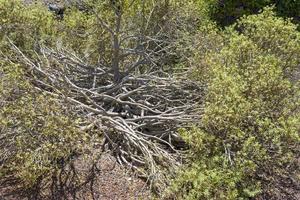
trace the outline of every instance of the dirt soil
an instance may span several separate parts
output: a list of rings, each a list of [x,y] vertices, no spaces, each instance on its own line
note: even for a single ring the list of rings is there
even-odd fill
[[[146,183],[140,179],[136,177],[132,171],[121,166],[116,162],[115,158],[107,154],[102,157],[98,163],[98,169],[100,169],[100,172],[96,179],[93,187],[94,189],[94,199],[108,200],[113,199],[118,200],[141,199],[150,199],[150,192],[148,187]],[[81,199],[93,199],[92,195],[86,194],[86,196]]]
[[[141,199],[145,200],[150,199],[150,191],[145,182],[135,176],[135,174],[130,170],[121,166],[116,162],[115,158],[108,154],[104,154],[101,158],[97,164],[98,172],[92,177],[93,181],[86,184],[77,190],[75,195],[66,188],[64,196],[49,196],[40,198],[32,197],[24,197],[24,194],[16,189],[15,185],[18,185],[11,181],[0,183],[0,200],[29,200],[33,199],[38,200],[47,199],[52,200],[61,199],[71,200],[75,199],[82,200],[135,200]],[[78,174],[83,174],[90,169],[90,163],[85,161],[83,158],[76,161],[76,169],[78,172]]]

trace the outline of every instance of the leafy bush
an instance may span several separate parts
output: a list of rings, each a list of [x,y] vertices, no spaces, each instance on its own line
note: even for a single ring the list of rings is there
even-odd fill
[[[246,15],[256,14],[265,7],[274,5],[277,15],[288,18],[293,18],[294,23],[299,23],[300,9],[300,1],[294,0],[234,0],[206,1],[198,0],[205,4],[209,4],[210,10],[209,8],[209,13],[210,17],[223,27],[229,25],[233,24],[238,19]]]
[[[202,126],[191,129],[181,130],[181,134],[191,148],[191,164],[181,171],[173,183],[171,190],[179,199],[248,199],[260,194],[269,199],[273,197],[279,199],[286,198],[291,199],[296,198],[292,193],[294,184],[299,180],[299,167],[297,161],[300,155],[300,142],[299,87],[290,80],[290,75],[299,64],[300,33],[296,31],[296,26],[290,22],[276,17],[269,7],[263,13],[243,18],[235,25],[226,31],[224,35],[224,46],[220,51],[209,53],[206,57],[206,61],[210,67],[208,71],[208,93],[206,97],[206,105],[202,122]],[[289,180],[296,180],[293,184]],[[290,193],[288,197],[283,195]]]
[[[71,161],[73,156],[81,152],[83,148],[84,141],[88,138],[88,135],[78,129],[78,125],[81,119],[70,111],[69,106],[64,105],[64,102],[58,100],[38,90],[30,78],[32,75],[28,70],[26,64],[18,64],[20,57],[11,49],[8,38],[22,51],[28,56],[36,56],[35,52],[39,52],[39,45],[42,44],[51,47],[56,46],[56,41],[59,36],[64,34],[58,30],[65,23],[55,20],[53,14],[40,4],[25,6],[20,0],[0,0],[0,13],[1,17],[0,36],[1,57],[0,66],[0,163],[0,178],[1,182],[10,176],[20,181],[23,188],[29,188],[34,186],[43,179],[51,177],[51,175],[60,170]]]
[[[298,68],[299,64],[300,54],[299,55],[300,49],[299,42],[300,38],[299,33],[297,30],[297,27],[288,20],[283,20],[280,18],[276,18],[274,12],[271,10],[275,8],[269,7],[265,8],[264,12],[258,15],[254,15],[244,18],[235,25],[235,29],[240,31],[242,34],[251,39],[252,42],[265,52],[263,55],[267,54],[271,54],[278,58],[281,66],[286,75],[291,75],[289,72],[293,71]]]
[[[88,13],[82,12],[76,7],[71,7],[65,11],[64,19],[58,20],[54,13],[51,13],[46,6],[40,3],[25,5],[23,1],[19,0],[0,0],[0,12],[1,18],[0,39],[2,42],[0,43],[2,51],[9,51],[7,43],[6,37],[13,41],[15,45],[27,54],[35,54],[34,51],[38,52],[41,44],[51,48],[56,48],[61,49],[62,47],[70,49],[76,53],[84,56],[88,56],[92,57],[98,49],[98,42],[99,37],[103,37],[103,35],[96,25],[95,16]]]
[[[60,21],[56,23],[58,23],[58,27],[60,38],[60,42],[61,42],[60,46],[71,50],[75,52],[76,54],[84,56],[88,59],[92,60],[97,61],[97,58],[99,51],[102,52],[108,47],[110,43],[109,38],[106,34],[103,33],[103,30],[99,29],[99,26],[96,21],[96,17],[90,13],[83,12],[79,10],[79,9],[75,7],[71,7],[65,11],[64,18]],[[105,39],[106,43],[104,44],[98,41]]]
[[[36,4],[28,6],[24,6],[21,0],[0,0],[0,13],[1,17],[0,22],[1,22],[0,31],[0,41],[3,41],[5,36],[11,38],[20,48],[28,50],[33,50],[35,46],[36,42],[42,41],[48,43],[54,38],[50,37],[56,34],[55,22],[53,15],[48,11],[46,7],[40,4]],[[5,43],[2,42],[1,45],[2,49]]]
[[[0,102],[1,106],[0,115],[0,135],[1,139],[0,146],[0,180],[10,175],[22,181],[23,186],[30,187],[37,183],[42,178],[48,177],[57,170],[69,162],[72,157],[83,149],[83,141],[88,138],[86,134],[78,130],[77,126],[79,122],[79,118],[70,114],[66,108],[62,106],[58,101],[44,94],[39,94],[28,81],[25,80],[24,72],[17,66],[1,62],[0,75],[1,73],[0,94]]]

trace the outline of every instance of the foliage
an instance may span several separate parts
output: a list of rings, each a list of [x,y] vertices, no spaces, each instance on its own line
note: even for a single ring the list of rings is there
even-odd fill
[[[103,33],[103,30],[99,30],[96,20],[95,16],[89,13],[80,11],[77,7],[71,7],[65,11],[63,20],[59,21],[57,27],[58,25],[59,35],[60,40],[57,48],[66,48],[71,50],[75,53],[88,59],[96,62],[98,58],[97,57],[98,51],[105,52],[105,50],[109,44],[109,39],[107,35]],[[100,42],[99,43],[100,39],[104,40],[106,43]]]
[[[280,18],[276,18],[274,12],[272,12],[273,7],[268,7],[264,9],[264,12],[258,15],[254,15],[244,18],[240,21],[239,21],[235,27],[235,29],[240,31],[244,35],[248,37],[261,49],[267,52],[267,54],[271,54],[278,58],[279,61],[286,76],[287,74],[292,75],[288,72],[294,71],[299,65],[300,54],[299,56],[300,48],[299,44],[300,40],[299,31],[297,31],[297,27],[288,20],[283,20]]]
[[[171,197],[179,199],[249,199],[261,194],[268,198],[283,198],[284,192],[293,192],[293,183],[285,184],[292,180],[299,181],[299,167],[296,162],[300,148],[299,84],[294,76],[299,67],[300,53],[300,34],[290,18],[285,20],[276,16],[299,17],[299,1],[282,1],[264,0],[260,1],[172,0],[135,1],[85,0],[84,9],[76,4],[66,9],[63,18],[58,18],[41,4],[24,5],[21,0],[0,0],[0,160],[0,182],[11,176],[20,181],[23,188],[33,188],[43,179],[50,179],[67,164],[91,144],[89,136],[94,134],[92,128],[105,129],[106,140],[120,161],[138,170],[143,166],[150,181],[162,177],[159,170],[176,163],[183,142],[176,132],[177,127],[183,127],[202,118],[200,125],[193,124],[193,128],[180,129],[180,133],[190,148],[188,164],[171,184]],[[206,96],[203,118],[198,112],[204,92]],[[265,8],[262,13],[252,16],[265,6],[275,4],[273,8]],[[116,66],[120,76],[116,79],[111,66]],[[220,31],[218,25],[224,26],[235,22],[232,26]],[[84,133],[85,128],[89,129],[89,134]],[[191,81],[184,75],[189,73]]]
[[[73,157],[82,151],[83,147],[84,142],[88,139],[88,135],[78,129],[78,125],[81,120],[78,116],[71,112],[64,102],[43,93],[35,87],[34,83],[30,77],[27,64],[16,64],[18,57],[9,45],[9,40],[29,56],[33,57],[37,56],[41,44],[51,47],[55,47],[57,38],[64,35],[64,32],[59,32],[59,28],[63,26],[66,27],[65,32],[76,29],[65,24],[72,24],[69,21],[63,22],[56,20],[54,15],[48,11],[46,7],[41,4],[37,4],[25,6],[20,0],[0,0],[0,7],[1,22],[0,37],[1,56],[0,67],[0,103],[1,107],[0,114],[0,180],[2,181],[9,176],[13,177],[21,182],[22,187],[29,188],[34,186],[43,179],[47,179],[60,170],[71,161]],[[67,39],[69,43],[74,42],[71,37]]]
[[[9,175],[21,180],[24,187],[31,187],[39,181],[44,178],[50,177],[52,173],[58,170],[76,154],[80,153],[83,148],[83,141],[86,141],[87,137],[85,133],[79,131],[76,127],[79,122],[79,118],[70,114],[66,108],[61,106],[60,102],[36,91],[30,83],[25,79],[24,72],[19,66],[1,62],[1,70],[0,101],[1,105],[0,116],[0,134],[1,138],[0,149],[0,179],[4,178]]]
[[[229,25],[233,23],[238,19],[245,15],[257,14],[261,10],[265,7],[268,6],[274,5],[277,13],[280,16],[288,18],[294,18],[294,22],[299,23],[300,9],[300,2],[296,0],[283,0],[285,1],[279,0],[222,0],[220,1],[211,2],[214,9],[210,9],[211,13],[210,15],[220,26],[225,26]]]
[[[178,178],[174,180],[171,191],[180,199],[247,199],[263,193],[268,198],[274,197],[283,198],[283,192],[280,188],[280,183],[285,182],[290,178],[299,179],[299,167],[296,162],[299,155],[300,140],[299,131],[299,87],[291,81],[290,75],[299,64],[300,33],[296,31],[296,26],[287,21],[275,17],[271,9],[266,9],[263,13],[243,18],[235,25],[226,31],[224,35],[224,46],[221,51],[211,52],[206,57],[206,61],[210,67],[208,71],[208,93],[206,97],[206,105],[201,127],[181,130],[181,134],[191,148],[191,164],[180,172]],[[291,195],[289,199],[296,198]],[[196,74],[201,77],[201,72]]]
[[[0,14],[1,16],[0,41],[3,41],[5,36],[10,37],[17,45],[23,49],[30,50],[36,48],[36,42],[42,41],[47,44],[52,40],[51,36],[56,35],[55,23],[53,15],[41,4],[37,4],[28,6],[24,6],[20,0],[0,0]],[[5,42],[1,42],[1,49],[4,49]]]

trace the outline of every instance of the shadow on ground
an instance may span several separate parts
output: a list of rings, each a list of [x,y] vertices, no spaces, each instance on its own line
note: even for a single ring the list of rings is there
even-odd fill
[[[119,165],[114,158],[108,154],[105,154],[93,165],[84,158],[79,158],[72,164],[59,171],[59,173],[55,173],[52,177],[41,181],[30,190],[21,189],[20,184],[18,181],[10,177],[8,177],[0,183],[0,200],[23,200],[27,199],[31,200],[67,200],[71,199],[90,200],[118,200],[141,199],[150,199],[150,193],[145,182],[137,178],[133,172]]]

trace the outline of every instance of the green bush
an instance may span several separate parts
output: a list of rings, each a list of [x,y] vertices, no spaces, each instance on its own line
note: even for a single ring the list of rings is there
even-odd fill
[[[100,37],[103,38],[104,36],[96,22],[95,16],[91,14],[79,11],[77,7],[71,7],[66,10],[63,19],[57,19],[54,13],[50,12],[44,4],[38,3],[26,5],[20,0],[0,0],[0,13],[1,17],[0,22],[1,22],[0,35],[0,44],[1,50],[8,54],[10,50],[7,43],[7,37],[19,48],[27,54],[25,55],[35,55],[34,51],[39,52],[39,45],[43,45],[52,48],[56,48],[60,50],[62,47],[82,56],[86,56],[88,58],[94,58],[96,53],[100,52],[98,41]],[[107,45],[111,41],[106,41]]]
[[[208,54],[205,61],[210,68],[206,72],[208,88],[204,114],[201,127],[197,127],[180,131],[182,136],[190,146],[191,150],[190,160],[192,164],[183,169],[173,182],[171,190],[177,199],[247,199],[263,194],[267,199],[274,198],[283,198],[284,192],[281,188],[288,187],[288,179],[299,180],[299,167],[297,163],[297,158],[300,154],[300,143],[299,86],[291,81],[290,76],[299,64],[300,35],[295,26],[291,22],[275,17],[271,9],[266,9],[262,14],[242,18],[239,22],[224,33],[224,45],[222,49]],[[296,198],[291,195],[285,198],[291,199]],[[293,186],[289,186],[290,192],[293,190]],[[202,75],[198,71],[197,76]],[[201,76],[197,79],[202,80]]]
[[[59,170],[70,161],[70,159],[74,153],[80,153],[83,148],[83,141],[88,138],[86,134],[80,131],[77,127],[80,120],[79,118],[70,114],[66,107],[62,106],[58,101],[34,89],[33,87],[25,78],[23,70],[18,66],[13,65],[1,62],[0,67],[0,102],[1,106],[0,115],[0,179],[2,180],[9,175],[21,181],[24,187],[30,187],[36,184],[40,180],[48,177],[57,170]]]
[[[14,41],[16,45],[25,50],[34,50],[37,42],[43,42],[47,44],[53,40],[52,36],[56,35],[55,21],[53,15],[48,11],[46,7],[41,4],[37,4],[26,6],[19,0],[0,0],[0,17],[1,15],[0,24],[1,24],[0,31],[0,35],[1,49],[4,49],[4,42],[5,36],[9,37],[10,39]]]
[[[281,18],[277,18],[272,10],[273,8],[268,7],[264,9],[264,12],[258,15],[254,15],[250,16],[244,18],[235,25],[234,28],[247,37],[260,49],[262,49],[265,53],[263,55],[271,54],[278,58],[281,66],[286,75],[291,75],[289,72],[293,71],[298,68],[299,64],[300,54],[299,55],[300,49],[299,41],[300,39],[299,32],[297,31],[297,27],[288,20],[284,20]]]
[[[97,24],[96,18],[93,14],[80,11],[77,7],[71,7],[65,11],[63,20],[58,22],[59,37],[56,39],[61,43],[59,47],[64,47],[62,48],[68,49],[85,58],[91,61],[96,62],[99,56],[99,52],[102,52],[104,54],[101,56],[106,56],[104,49],[109,48],[110,44],[109,35],[104,32],[103,29],[99,28],[99,24]]]
[[[300,17],[299,19],[300,13],[300,1],[294,0],[234,0],[206,1],[198,0],[201,2],[208,3],[210,6],[209,13],[210,17],[223,27],[233,24],[238,19],[246,15],[256,14],[265,7],[274,5],[277,15],[287,18],[293,18],[294,23],[299,23]]]
[[[273,2],[269,0],[243,0],[241,1],[233,0],[225,1],[220,1],[215,5],[215,9],[211,14],[212,18],[217,21],[217,23],[223,26],[229,25],[233,23],[238,19],[244,15],[249,15],[258,13],[259,10],[266,6],[271,4]]]
[[[88,135],[78,129],[78,125],[81,119],[70,111],[68,105],[36,89],[31,79],[32,75],[28,70],[28,67],[20,61],[20,57],[11,49],[8,38],[28,57],[35,57],[39,51],[39,45],[42,44],[52,48],[57,46],[57,42],[61,37],[68,43],[76,43],[73,37],[64,37],[71,29],[75,31],[81,28],[79,26],[73,25],[68,18],[64,21],[56,20],[53,14],[47,10],[47,8],[41,4],[34,4],[26,6],[19,0],[0,0],[0,13],[1,17],[0,34],[0,106],[0,179],[1,183],[6,177],[13,177],[20,181],[23,188],[28,188],[32,187],[42,180],[50,177],[59,170],[60,170],[72,160],[72,156],[79,153],[83,150],[84,141],[88,139]],[[85,24],[85,19],[78,23]],[[82,46],[86,45],[78,42]],[[65,31],[63,33],[60,28]]]

